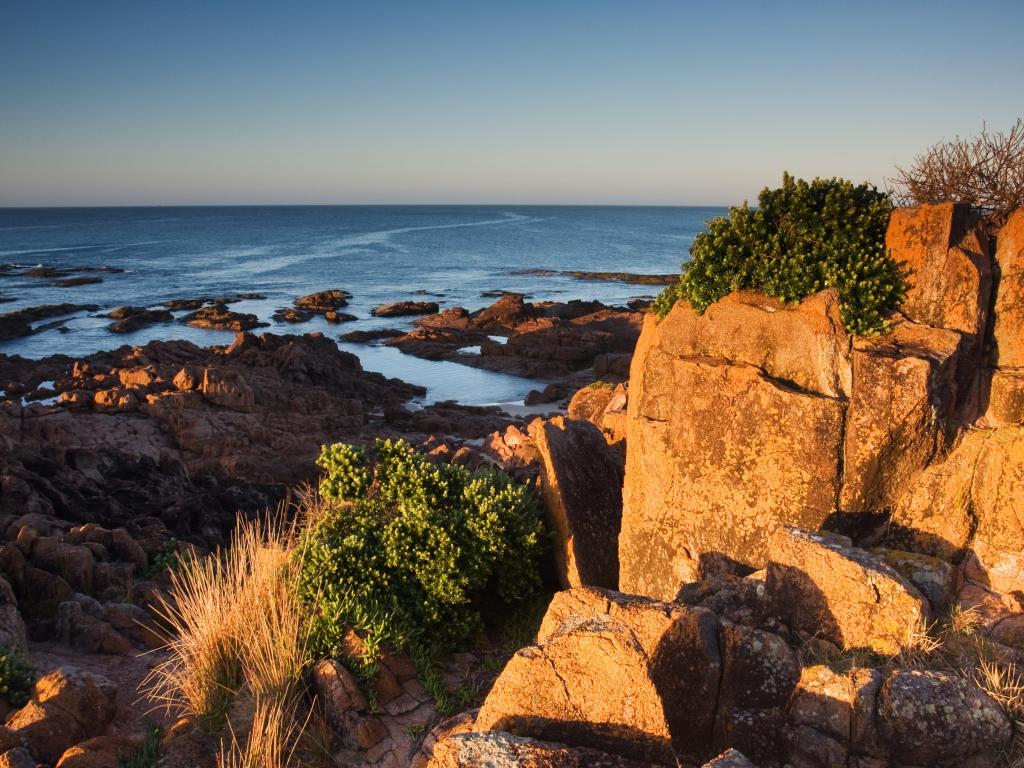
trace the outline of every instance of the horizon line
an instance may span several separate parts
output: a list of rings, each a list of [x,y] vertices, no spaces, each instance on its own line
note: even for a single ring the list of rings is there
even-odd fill
[[[549,203],[493,202],[476,203],[466,202],[403,202],[389,203],[371,202],[369,203],[148,203],[138,204],[124,203],[102,204],[57,204],[35,205],[0,205],[0,211],[72,209],[82,210],[99,209],[201,208],[260,208],[273,207],[277,208],[336,207],[580,207],[603,208],[729,208],[737,203],[690,203],[684,204],[666,203]]]

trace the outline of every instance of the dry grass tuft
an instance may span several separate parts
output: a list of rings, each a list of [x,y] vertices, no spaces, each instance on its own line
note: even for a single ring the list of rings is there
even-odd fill
[[[278,515],[252,521],[239,520],[228,549],[184,564],[172,573],[169,597],[161,602],[160,612],[167,628],[166,645],[170,657],[152,670],[143,687],[150,699],[177,715],[192,714],[204,719],[213,728],[227,727],[230,738],[222,744],[221,765],[236,768],[279,768],[298,764],[295,758],[308,716],[299,717],[304,708],[308,713],[302,681],[306,660],[306,632],[293,587],[296,565],[292,552],[296,530],[284,524],[283,510]]]

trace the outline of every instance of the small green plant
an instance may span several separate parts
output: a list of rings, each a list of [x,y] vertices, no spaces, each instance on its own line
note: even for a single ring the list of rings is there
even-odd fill
[[[178,546],[178,541],[172,537],[166,541],[160,550],[149,564],[143,575],[147,578],[152,578],[161,574],[170,569],[175,569],[181,566],[184,557],[179,555]]]
[[[867,336],[886,329],[886,316],[901,305],[908,287],[901,267],[887,254],[885,236],[892,208],[891,197],[866,184],[858,185],[839,179],[798,180],[786,173],[781,188],[761,191],[756,209],[745,204],[730,209],[728,216],[709,221],[708,230],[697,235],[690,249],[693,259],[683,265],[679,282],[666,288],[651,306],[663,318],[679,299],[686,299],[699,313],[731,291],[743,289],[759,291],[787,302],[796,302],[828,287],[837,289],[844,323],[850,333]]]
[[[155,768],[159,755],[159,749],[163,731],[159,726],[152,726],[148,730],[144,741],[130,754],[120,757],[118,761],[118,768]]]
[[[19,708],[25,705],[30,697],[33,686],[37,678],[37,673],[34,667],[28,659],[18,651],[3,647],[0,651],[0,694],[12,707]]]
[[[603,390],[609,390],[614,388],[614,385],[610,383],[600,379],[599,379],[592,382],[587,386],[592,389]]]
[[[320,485],[321,502],[315,514],[310,515],[297,555],[301,560],[297,590],[309,613],[311,652],[321,655],[343,656],[345,632],[352,629],[363,639],[364,653],[356,672],[367,684],[371,679],[384,644],[411,656],[427,688],[443,712],[450,704],[438,663],[439,655],[465,643],[481,629],[480,601],[490,595],[511,607],[535,595],[541,586],[538,565],[543,539],[539,510],[529,490],[496,470],[471,471],[459,466],[431,463],[404,441],[378,440],[372,450],[341,444],[325,447],[318,463],[326,471]]]

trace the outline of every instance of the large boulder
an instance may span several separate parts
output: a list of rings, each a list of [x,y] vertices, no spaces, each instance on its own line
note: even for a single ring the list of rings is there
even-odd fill
[[[886,244],[892,257],[908,269],[910,287],[901,309],[913,321],[930,326],[958,331],[980,339],[987,323],[993,281],[991,257],[979,215],[971,211],[969,205],[954,203],[925,204],[910,208],[898,208],[893,211],[887,233]]]
[[[709,611],[623,595],[606,590],[576,589],[556,595],[538,635],[538,644],[520,650],[507,664],[486,698],[476,721],[475,730],[508,730],[538,738],[620,754],[633,759],[675,765],[676,756],[706,759],[712,734],[716,695],[721,668],[716,617]]]
[[[843,481],[839,507],[846,513],[869,512],[887,507],[911,485],[916,474],[926,466],[943,444],[945,427],[955,405],[957,362],[963,336],[955,332],[902,321],[896,322],[891,332],[882,336],[857,338],[853,344],[853,381],[846,421],[843,449]]]
[[[903,548],[948,558],[968,554],[969,576],[997,592],[1024,592],[1024,497],[1020,490],[1024,485],[1024,426],[969,431],[950,454],[920,474],[910,492],[900,499],[894,510],[890,535],[892,543]]]
[[[980,766],[999,766],[1013,735],[1013,728],[1003,708],[972,683],[955,674],[944,672],[912,670],[895,670],[886,677],[879,692],[877,710],[879,733],[899,765],[933,766],[940,768],[969,765]]]
[[[555,535],[554,549],[557,575],[563,587],[594,586],[616,589],[618,585],[618,539],[622,509],[622,465],[600,431],[590,422],[557,417],[548,421],[536,420],[530,425],[529,432],[539,455],[543,494],[549,524]]]
[[[771,611],[792,628],[820,636],[844,648],[870,650],[880,654],[896,654],[929,617],[929,605],[916,588],[893,568],[872,554],[853,546],[849,539],[835,534],[810,532],[788,527],[777,530],[771,540],[766,588]]]
[[[800,679],[800,662],[794,650],[778,635],[723,620],[721,628],[722,673],[718,699],[713,742],[716,749],[735,748],[756,761],[774,761],[781,748],[780,738],[786,717],[786,706]]]
[[[66,665],[36,680],[31,698],[27,704],[8,718],[5,727],[26,743],[36,758],[45,763],[55,764],[69,747],[102,734],[114,716],[117,686],[103,676]]]
[[[458,733],[439,741],[435,748],[429,768],[543,768],[652,768],[653,764],[647,761],[638,762],[619,756],[584,747],[573,747],[500,732],[481,733]]]
[[[599,381],[580,389],[573,395],[568,405],[567,414],[570,419],[583,420],[590,422],[601,429],[610,445],[624,445],[626,433],[626,423],[628,395],[627,387],[629,383],[612,385]]]
[[[635,353],[631,372],[622,530],[619,538],[620,589],[672,600],[682,585],[698,578],[702,558],[722,555],[755,567],[765,565],[765,541],[777,527],[787,524],[809,529],[819,529],[836,509],[840,484],[845,402],[829,394],[794,386],[795,381],[827,383],[830,393],[844,381],[835,374],[836,355],[825,353],[820,365],[831,370],[815,376],[813,364],[794,349],[771,366],[786,379],[772,377],[765,369],[724,357],[690,356],[693,310],[680,301],[662,322],[649,315]],[[761,311],[761,343],[788,350],[795,320],[780,320],[776,330],[770,319],[788,315],[788,311]],[[835,340],[835,330],[832,305],[822,299],[814,302],[818,312],[805,322]],[[826,350],[834,349],[834,341],[818,344]],[[814,338],[808,329],[797,338]],[[739,303],[745,317],[750,305]],[[765,366],[774,357],[761,355]],[[730,350],[714,347],[719,356]]]

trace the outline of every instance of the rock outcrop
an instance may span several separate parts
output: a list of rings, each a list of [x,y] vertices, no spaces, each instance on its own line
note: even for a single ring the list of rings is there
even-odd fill
[[[617,545],[621,516],[622,467],[615,453],[607,444],[600,431],[589,422],[556,417],[550,420],[534,420],[529,430],[539,457],[543,493],[549,526],[553,532],[557,574],[563,587],[594,586],[615,589],[618,585],[618,556]]]
[[[1009,585],[1016,566],[1015,546],[995,529],[1014,531],[1019,505],[991,487],[1018,481],[1013,432],[1004,431],[1024,419],[1024,372],[1014,357],[1016,326],[1014,306],[1024,271],[1019,265],[1024,213],[1012,218],[997,238],[996,271],[989,242],[978,218],[962,205],[947,204],[896,210],[887,237],[893,257],[906,267],[911,285],[906,302],[883,336],[850,339],[842,328],[836,296],[827,291],[791,306],[744,292],[729,295],[699,315],[682,301],[662,320],[647,317],[631,370],[627,426],[627,458],[620,554],[621,588],[670,599],[682,585],[699,577],[705,560],[726,558],[753,569],[765,566],[770,538],[782,525],[811,530],[827,528],[878,541],[878,527],[892,513],[891,545],[914,552],[961,559],[970,552],[994,589]],[[992,468],[977,475],[990,488],[970,493],[982,448],[989,440]],[[995,369],[982,365],[987,344],[1004,350]],[[972,502],[1000,508],[976,516]],[[976,436],[967,427],[1004,428]]]

